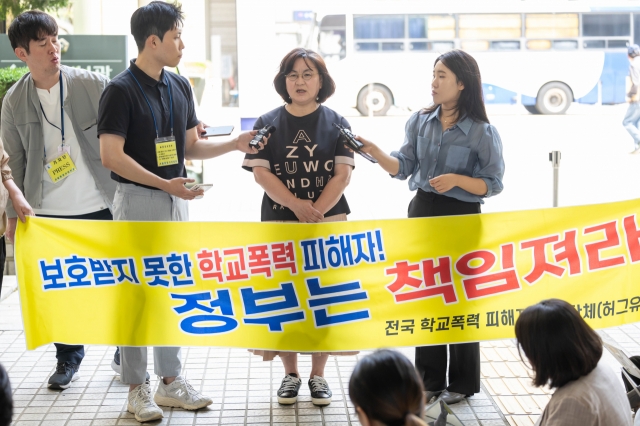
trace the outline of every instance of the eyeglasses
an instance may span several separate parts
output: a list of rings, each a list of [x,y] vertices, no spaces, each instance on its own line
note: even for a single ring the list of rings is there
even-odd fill
[[[298,80],[299,76],[299,74],[294,72],[292,72],[284,76],[288,79],[288,80],[294,82]],[[310,80],[317,73],[309,72],[305,72],[303,73],[302,74],[302,79],[306,81]]]

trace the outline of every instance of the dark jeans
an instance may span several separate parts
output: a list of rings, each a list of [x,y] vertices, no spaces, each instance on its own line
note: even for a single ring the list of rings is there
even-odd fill
[[[59,363],[67,362],[73,364],[79,365],[84,357],[85,354],[83,345],[70,345],[55,343],[56,349],[57,349],[56,356]],[[38,217],[42,217],[64,219],[87,220],[114,220],[111,213],[108,208],[87,214],[73,216],[64,216],[42,215],[38,215]]]
[[[446,388],[450,391],[467,395],[471,395],[480,391],[480,352],[479,343],[464,343],[462,344],[439,345],[420,347],[416,347],[415,358],[415,365],[427,391],[440,391]],[[481,213],[479,203],[466,202],[442,195],[423,191],[419,189],[416,195],[410,203],[407,214],[409,218],[473,214]],[[449,386],[446,385],[447,367],[447,345],[450,353],[450,361],[448,366]]]

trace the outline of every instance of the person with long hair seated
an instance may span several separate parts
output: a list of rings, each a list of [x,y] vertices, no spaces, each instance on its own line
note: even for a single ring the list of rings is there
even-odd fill
[[[409,178],[409,189],[418,192],[409,205],[408,214],[409,218],[472,214],[481,213],[480,207],[486,198],[499,194],[503,188],[502,180],[505,167],[502,154],[502,143],[496,128],[490,124],[485,109],[479,68],[474,58],[462,50],[453,50],[439,56],[434,63],[432,86],[433,105],[413,114],[407,122],[405,130],[405,140],[400,150],[387,154],[373,143],[359,136],[355,138],[364,144],[363,150],[377,159],[381,167],[394,178],[403,180]],[[416,367],[422,377],[428,401],[439,395],[448,404],[457,403],[464,398],[480,391],[480,350],[478,342],[446,345],[436,345],[416,348],[415,361]],[[447,387],[447,348],[449,352],[448,378],[450,383]]]
[[[349,383],[349,394],[360,422],[361,426],[426,426],[424,419],[425,400],[422,381],[415,368],[405,356],[398,352],[390,350],[379,350],[362,358],[353,370]]]
[[[602,341],[596,332],[587,324],[574,307],[565,301],[557,299],[548,299],[527,308],[521,313],[515,325],[515,332],[519,351],[524,353],[534,373],[533,384],[538,387],[547,386],[556,389],[548,404],[536,424],[538,426],[632,426],[631,413],[628,400],[623,387],[612,370],[601,359],[603,348]]]

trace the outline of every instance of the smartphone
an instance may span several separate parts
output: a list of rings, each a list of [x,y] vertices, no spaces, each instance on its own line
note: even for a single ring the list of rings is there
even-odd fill
[[[197,191],[201,189],[205,192],[210,189],[213,185],[214,184],[194,183],[186,183],[185,185],[188,189],[193,191]],[[195,199],[200,199],[204,197],[202,195],[200,196],[195,197]]]
[[[200,135],[202,137],[209,137],[229,135],[231,134],[235,126],[231,125],[230,126],[226,126],[208,127],[205,128],[205,132]]]

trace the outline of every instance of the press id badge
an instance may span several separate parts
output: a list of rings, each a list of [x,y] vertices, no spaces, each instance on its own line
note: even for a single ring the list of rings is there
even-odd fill
[[[158,166],[160,167],[178,164],[179,160],[178,157],[176,141],[174,136],[169,136],[155,139],[156,149],[156,154]]]
[[[46,170],[53,182],[56,183],[65,178],[73,173],[77,170],[74,163],[71,158],[70,154],[66,152],[64,153],[52,161],[46,164],[45,167]]]

